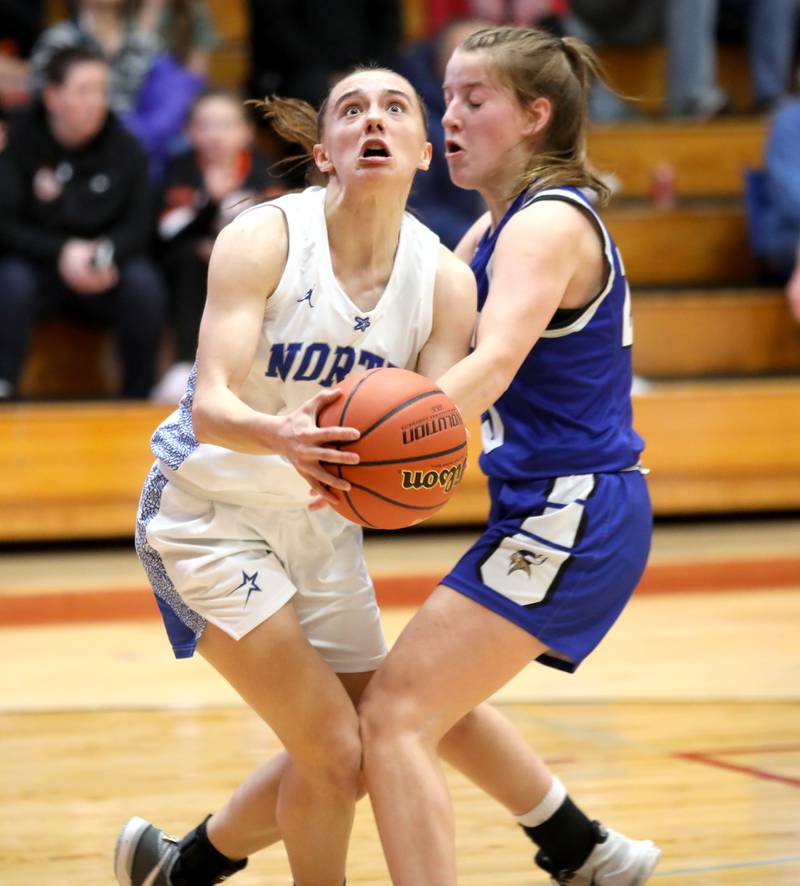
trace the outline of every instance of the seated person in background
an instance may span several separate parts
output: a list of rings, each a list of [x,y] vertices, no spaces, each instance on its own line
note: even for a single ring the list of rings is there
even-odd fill
[[[439,237],[448,248],[454,249],[470,226],[485,209],[483,202],[477,192],[461,189],[452,183],[445,157],[444,129],[441,122],[445,109],[444,93],[442,87],[445,66],[455,47],[467,36],[483,27],[491,26],[491,22],[477,19],[455,20],[444,26],[437,38],[412,45],[399,62],[397,70],[409,80],[423,99],[428,115],[429,139],[434,148],[429,170],[416,174],[408,205]]]
[[[33,45],[40,31],[43,13],[43,0],[0,0],[0,123],[2,123],[6,110],[25,103],[28,99],[28,89],[29,67],[27,60]]]
[[[147,33],[157,33],[162,49],[183,66],[201,78],[207,78],[210,52],[218,45],[219,40],[213,18],[205,0],[142,0],[137,19],[139,29]]]
[[[668,49],[667,72],[667,110],[671,115],[708,119],[729,108],[730,100],[718,83],[716,65],[718,30],[731,31],[747,43],[754,106],[756,112],[770,111],[784,97],[789,88],[795,48],[798,13],[797,0],[672,0],[664,5],[666,37]]]
[[[763,244],[763,258],[771,276],[779,282],[787,281],[787,292],[794,316],[800,322],[800,155],[797,148],[800,143],[800,100],[796,99],[785,103],[774,115],[767,140],[765,160],[765,200],[759,214],[760,238]]]
[[[178,0],[145,0],[138,17],[129,14],[127,0],[77,0],[74,18],[47,29],[34,46],[31,62],[32,87],[36,93],[42,88],[44,67],[55,51],[68,47],[89,49],[103,56],[109,67],[109,99],[111,108],[147,151],[154,180],[160,178],[171,145],[180,134],[192,101],[203,86],[205,77],[183,65],[180,59],[165,51],[164,39],[180,44],[189,55],[190,49],[177,38],[177,25],[172,8]]]
[[[145,31],[140,28],[136,19],[128,15],[126,0],[76,0],[73,18],[52,26],[43,32],[33,48],[31,58],[31,74],[33,91],[38,93],[44,87],[46,66],[55,52],[67,48],[83,48],[90,49],[104,58],[108,66],[108,91],[110,107],[117,114],[128,112],[134,107],[137,95],[148,71],[160,49],[159,40],[154,31]]]
[[[796,254],[796,261],[794,270],[787,284],[786,290],[790,308],[796,321],[800,324],[800,243],[798,243],[798,250]]]
[[[204,306],[208,263],[214,241],[219,231],[241,211],[255,202],[276,197],[285,189],[270,175],[268,158],[253,150],[253,128],[239,99],[223,91],[210,91],[198,97],[191,111],[186,131],[190,149],[172,159],[166,173],[158,232],[162,247],[162,265],[167,275],[170,293],[170,316],[175,338],[175,362],[153,392],[154,399],[175,403],[182,396],[195,356],[199,326]]]
[[[0,394],[12,397],[37,319],[44,312],[57,311],[84,322],[114,327],[123,370],[122,397],[147,398],[154,380],[154,366],[166,309],[166,295],[161,276],[147,256],[153,206],[144,153],[109,111],[106,91],[108,71],[104,58],[87,50],[67,49],[56,53],[48,63],[41,100],[11,122],[6,149],[0,155]]]
[[[258,97],[273,94],[304,99],[317,108],[328,93],[330,86],[352,67],[367,61],[390,66],[394,63],[402,36],[402,13],[400,0],[348,0],[344,3],[325,0],[304,0],[300,3],[281,0],[248,0],[251,67],[248,86],[249,94]]]

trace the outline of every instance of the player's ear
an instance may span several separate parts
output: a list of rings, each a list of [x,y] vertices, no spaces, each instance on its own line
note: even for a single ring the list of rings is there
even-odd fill
[[[430,142],[426,142],[423,149],[417,168],[423,171],[428,171],[432,157],[432,146]]]
[[[525,109],[525,115],[526,119],[522,134],[526,137],[539,134],[549,125],[552,115],[552,104],[548,98],[541,96],[528,103]]]
[[[317,144],[313,146],[313,155],[314,161],[319,171],[326,174],[330,174],[334,171],[334,167],[333,163],[328,156],[322,144]]]

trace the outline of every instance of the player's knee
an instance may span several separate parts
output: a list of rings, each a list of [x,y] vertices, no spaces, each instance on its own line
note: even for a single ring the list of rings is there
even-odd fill
[[[378,681],[377,685],[368,687],[359,706],[359,714],[362,740],[365,750],[379,750],[383,748],[390,750],[392,745],[410,738],[424,739],[429,730],[424,711],[409,691],[396,689],[382,685]]]
[[[304,752],[293,755],[298,767],[305,777],[333,789],[346,792],[357,792],[361,775],[362,747],[357,721],[353,717],[348,723],[339,725],[321,736],[317,735],[311,736],[309,745]]]

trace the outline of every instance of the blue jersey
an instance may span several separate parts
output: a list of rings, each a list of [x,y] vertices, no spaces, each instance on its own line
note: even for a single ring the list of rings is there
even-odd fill
[[[632,376],[631,361],[632,332],[629,289],[618,251],[604,224],[581,191],[573,187],[561,187],[520,194],[492,233],[485,232],[470,263],[477,280],[479,310],[483,308],[490,285],[492,256],[498,236],[513,215],[538,200],[566,200],[583,211],[595,223],[604,251],[606,272],[602,289],[587,306],[572,310],[559,309],[518,370],[510,386],[483,416],[481,468],[489,477],[510,481],[623,470],[637,464],[644,443],[633,429],[630,393]]]

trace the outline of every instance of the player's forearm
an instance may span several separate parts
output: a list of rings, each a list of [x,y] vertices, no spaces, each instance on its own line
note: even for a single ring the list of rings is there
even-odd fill
[[[235,451],[251,454],[271,454],[279,451],[279,439],[278,430],[281,420],[278,416],[270,415],[252,409],[226,387],[216,386],[209,389],[198,388],[193,405],[192,414],[193,430],[198,441],[225,447]]]
[[[495,359],[478,348],[438,378],[437,383],[457,405],[465,422],[469,423],[479,418],[483,412],[497,400],[507,388],[514,376],[514,372],[502,359]]]

